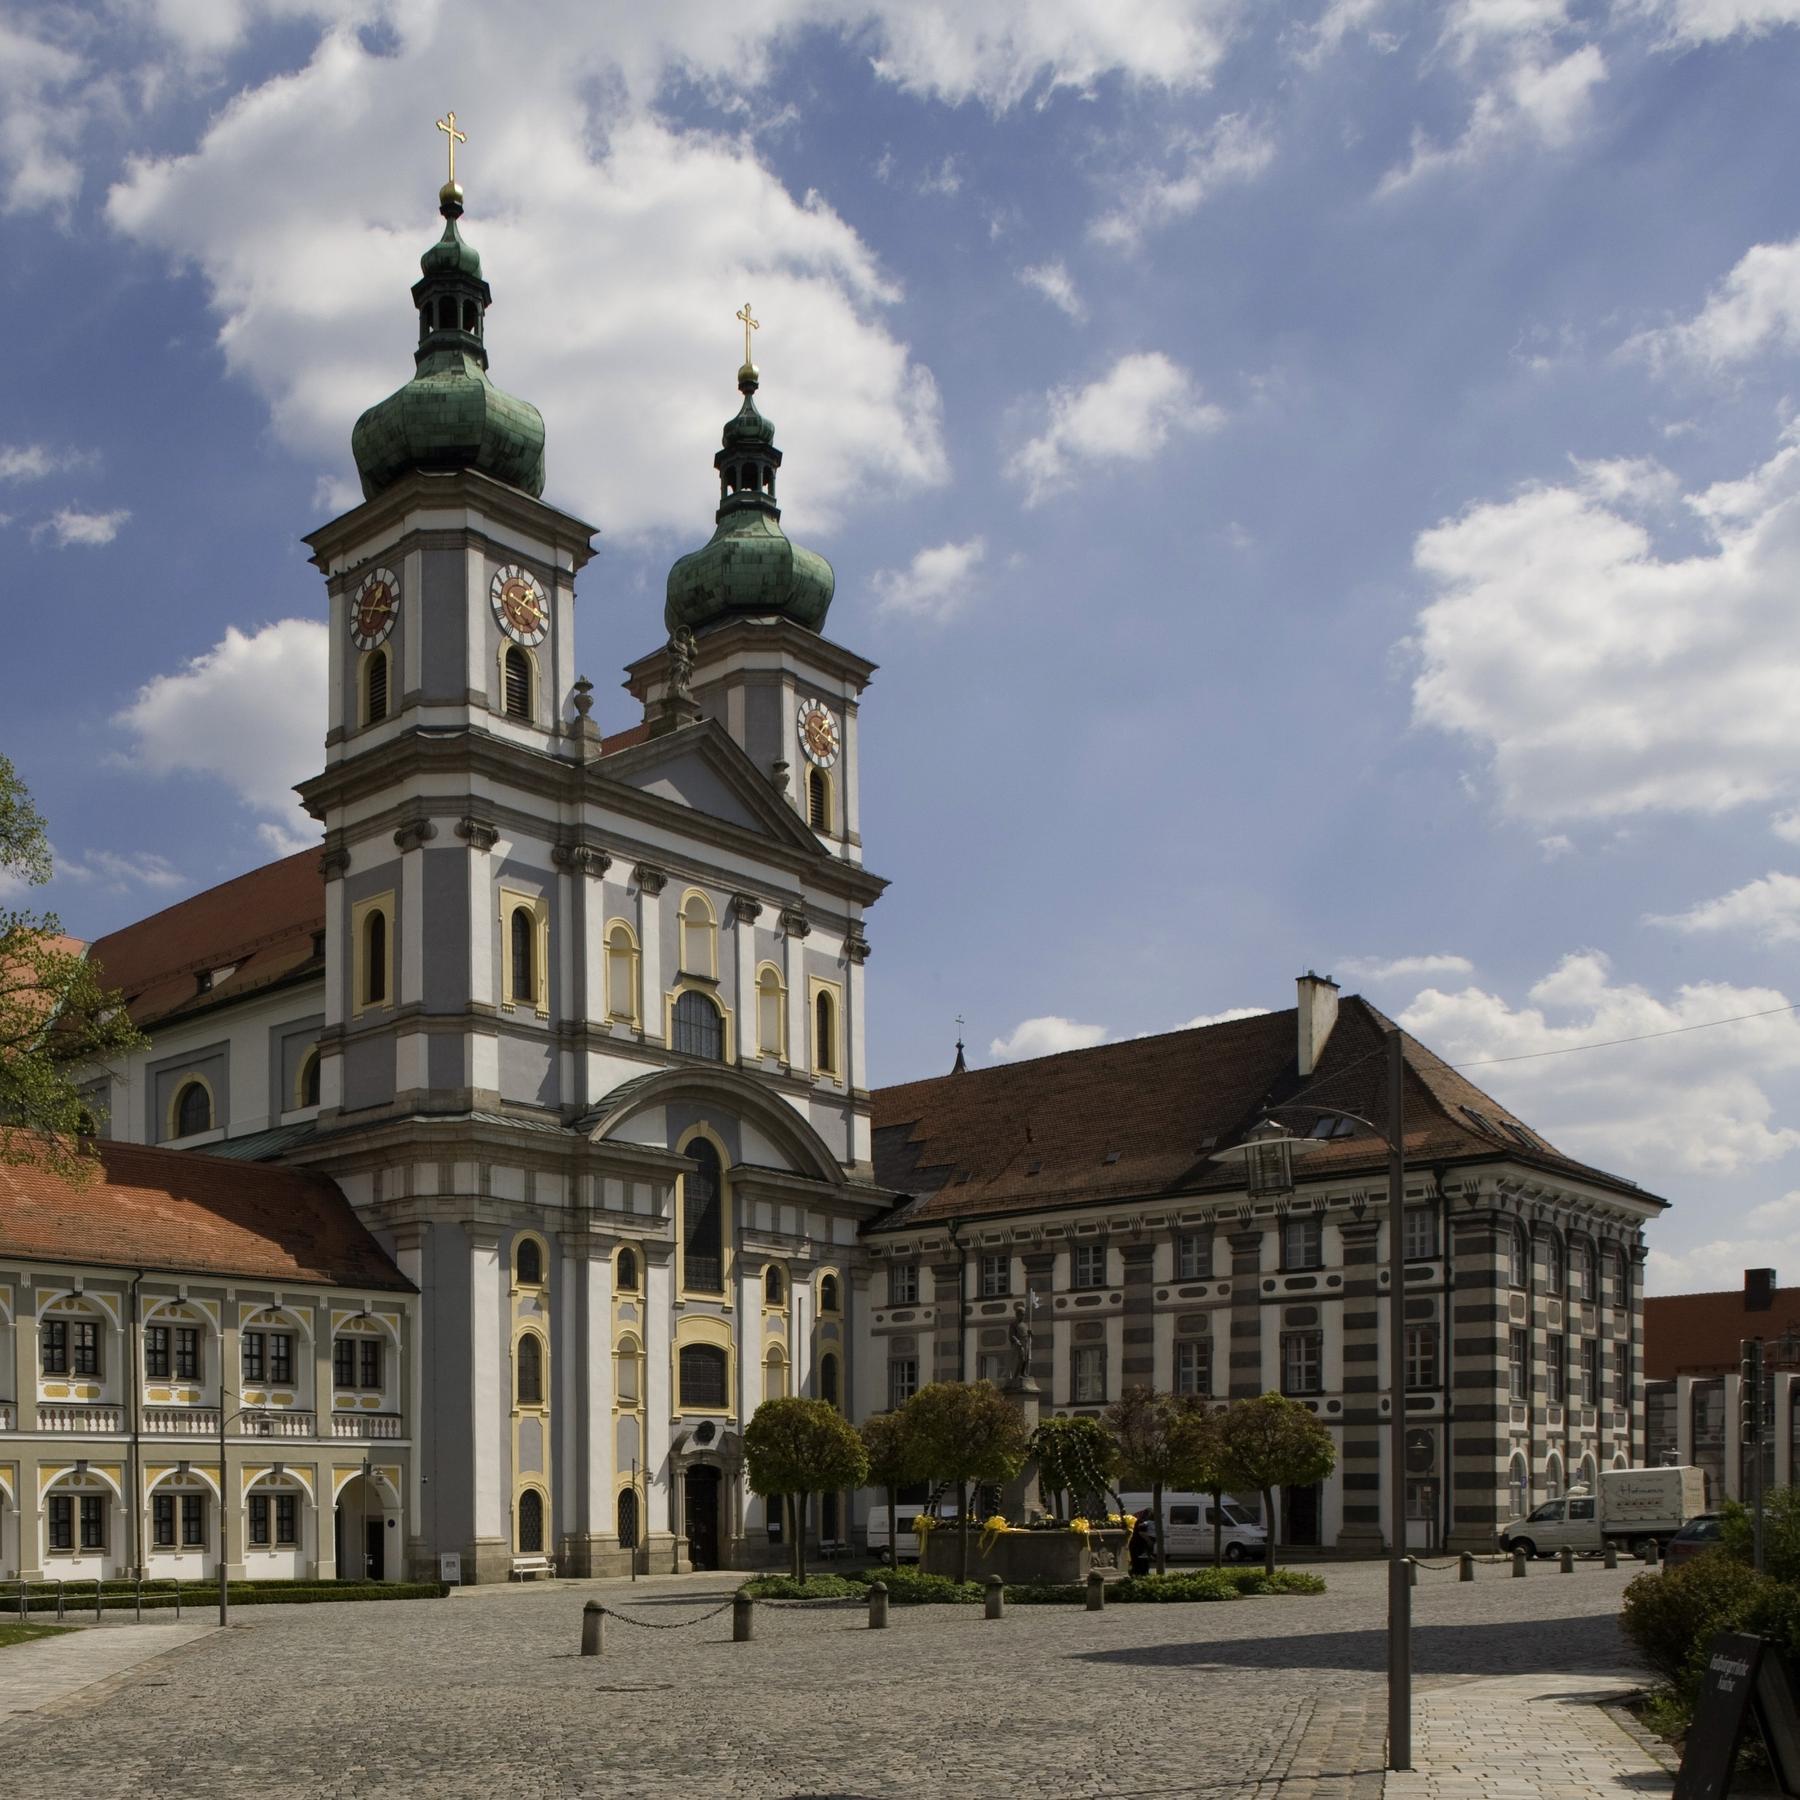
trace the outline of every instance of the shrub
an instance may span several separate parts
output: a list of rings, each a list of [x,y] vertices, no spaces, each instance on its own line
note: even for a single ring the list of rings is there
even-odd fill
[[[892,1569],[871,1569],[848,1577],[864,1591],[877,1579],[888,1587],[890,1601],[896,1604],[956,1604],[981,1602],[984,1591],[982,1585],[974,1581],[959,1582],[949,1577],[926,1574],[913,1567],[902,1566]]]
[[[741,1591],[758,1600],[801,1600],[863,1597],[867,1588],[845,1577],[833,1574],[814,1574],[801,1581],[789,1575],[770,1575],[758,1577],[744,1583]]]
[[[1241,1597],[1239,1582],[1223,1570],[1205,1569],[1166,1575],[1132,1576],[1109,1586],[1107,1592],[1108,1603],[1143,1603],[1233,1601]]]
[[[1273,1596],[1318,1595],[1327,1591],[1326,1581],[1321,1575],[1293,1569],[1279,1569],[1271,1575],[1259,1569],[1227,1571],[1227,1578],[1235,1582],[1240,1593],[1247,1596]]]
[[[1765,1572],[1777,1581],[1800,1585],[1800,1489],[1786,1486],[1770,1488],[1765,1496],[1764,1523]],[[1753,1563],[1753,1520],[1750,1511],[1738,1500],[1724,1502],[1720,1546],[1724,1553],[1747,1566]]]
[[[1698,1664],[1716,1631],[1744,1628],[1773,1584],[1727,1555],[1705,1555],[1674,1569],[1640,1575],[1628,1585],[1623,1600],[1622,1625],[1627,1636],[1651,1670],[1690,1700],[1697,1689]]]

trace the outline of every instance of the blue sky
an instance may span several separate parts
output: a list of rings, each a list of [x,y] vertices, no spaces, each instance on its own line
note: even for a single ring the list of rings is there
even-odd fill
[[[881,663],[863,713],[868,858],[896,883],[870,922],[873,1074],[889,1082],[947,1067],[959,1012],[978,1062],[1289,1003],[1298,971],[1333,971],[1458,1061],[1521,1058],[1471,1072],[1560,1143],[1677,1201],[1654,1237],[1653,1287],[1732,1285],[1746,1262],[1800,1271],[1800,1021],[1786,1007],[1800,922],[1800,186],[1800,0],[1313,0],[1290,7],[1206,0],[620,6],[123,0],[111,7],[0,6],[0,187],[10,388],[0,434],[0,551],[16,642],[1,738],[50,819],[60,870],[46,898],[89,937],[302,842],[289,788],[320,759],[323,593],[299,537],[351,501],[350,424],[408,373],[416,257],[433,236],[446,106],[466,129],[467,231],[494,287],[493,374],[546,413],[550,496],[602,528],[579,604],[580,655],[610,730],[630,721],[615,672],[659,639],[663,573],[710,530],[713,452],[741,348],[731,313],[750,296],[790,528],[838,568],[829,633]],[[1771,1016],[1568,1056],[1536,1054],[1752,1014]]]

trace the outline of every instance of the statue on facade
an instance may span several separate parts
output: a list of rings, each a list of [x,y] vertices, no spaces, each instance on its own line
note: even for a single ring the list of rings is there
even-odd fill
[[[1016,1358],[1011,1381],[1015,1384],[1022,1384],[1029,1380],[1034,1336],[1027,1303],[1021,1300],[1017,1305],[1008,1329],[1008,1337]]]
[[[691,700],[691,678],[696,658],[696,646],[693,631],[684,624],[671,633],[668,644],[670,664],[670,696],[678,700]]]

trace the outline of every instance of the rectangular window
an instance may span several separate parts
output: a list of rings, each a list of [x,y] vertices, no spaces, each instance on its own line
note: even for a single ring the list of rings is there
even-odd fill
[[[1578,1262],[1577,1273],[1580,1296],[1585,1304],[1598,1304],[1598,1266],[1595,1254],[1591,1247],[1584,1244],[1577,1248]]]
[[[201,1379],[200,1351],[200,1334],[196,1327],[177,1326],[174,1332],[174,1374],[177,1379],[196,1382]]]
[[[76,1321],[73,1325],[71,1359],[72,1372],[78,1375],[98,1376],[101,1372],[99,1330],[99,1323],[91,1321]]]
[[[185,1494],[180,1497],[181,1535],[182,1546],[190,1548],[204,1547],[205,1542],[205,1500],[202,1494]]]
[[[977,1356],[976,1380],[993,1382],[997,1384],[1002,1380],[1005,1373],[1006,1358],[1001,1352],[981,1352]]]
[[[1522,1328],[1512,1328],[1509,1335],[1509,1368],[1510,1398],[1516,1402],[1528,1401],[1530,1396],[1530,1370],[1528,1333]]]
[[[1590,1338],[1582,1341],[1580,1351],[1581,1400],[1584,1406],[1597,1406],[1599,1402],[1600,1386],[1600,1349],[1598,1341]]]
[[[1317,1331],[1288,1332],[1282,1335],[1282,1392],[1288,1395],[1311,1395],[1321,1392],[1322,1366],[1322,1336]]]
[[[46,1320],[40,1328],[41,1372],[48,1375],[66,1375],[69,1371],[69,1344],[67,1322],[59,1320]]]
[[[265,1379],[266,1359],[266,1336],[263,1332],[248,1331],[243,1333],[240,1341],[242,1378],[248,1382],[260,1382]]]
[[[919,1297],[918,1267],[914,1264],[891,1265],[888,1274],[888,1299],[890,1305],[916,1305]]]
[[[1528,1242],[1522,1232],[1514,1230],[1511,1234],[1509,1248],[1509,1278],[1511,1287],[1523,1289],[1529,1286],[1531,1260]]]
[[[375,1338],[363,1338],[359,1345],[359,1385],[366,1390],[379,1390],[383,1387],[382,1366],[382,1341]]]
[[[1073,1251],[1072,1285],[1077,1288],[1096,1288],[1106,1286],[1106,1246],[1102,1244],[1078,1244]]]
[[[293,1380],[293,1336],[289,1333],[270,1333],[268,1337],[268,1356],[269,1378],[273,1383],[291,1384]]]
[[[1007,1297],[1011,1290],[1011,1257],[1003,1253],[984,1253],[980,1260],[980,1294],[986,1298]]]
[[[342,1389],[356,1386],[356,1340],[342,1337],[333,1340],[333,1372],[334,1384]]]
[[[1406,1369],[1406,1385],[1409,1390],[1430,1389],[1438,1385],[1438,1338],[1435,1324],[1407,1325],[1405,1347]]]
[[[267,1495],[254,1494],[248,1498],[248,1534],[251,1547],[269,1548],[271,1541],[270,1499]]]
[[[1073,1404],[1104,1404],[1107,1398],[1106,1350],[1104,1345],[1082,1345],[1074,1348],[1072,1355],[1071,1399]]]
[[[1316,1217],[1287,1219],[1283,1227],[1283,1270],[1288,1271],[1311,1270],[1322,1266],[1322,1224]]]
[[[171,1372],[170,1343],[170,1332],[168,1327],[152,1325],[145,1328],[145,1375],[151,1379],[169,1379]]]
[[[1437,1253],[1436,1214],[1428,1207],[1411,1207],[1404,1210],[1403,1254],[1406,1260],[1424,1260],[1434,1258]]]
[[[919,1389],[919,1374],[917,1358],[912,1357],[894,1357],[889,1360],[888,1396],[890,1410],[904,1405]]]
[[[1206,1395],[1210,1393],[1210,1344],[1204,1339],[1179,1340],[1175,1346],[1175,1392],[1184,1395]]]
[[[72,1552],[74,1548],[74,1501],[70,1495],[52,1495],[48,1503],[49,1548],[54,1552]]]
[[[299,1523],[298,1496],[292,1493],[278,1493],[275,1497],[275,1523],[276,1541],[280,1546],[295,1547],[299,1541]]]
[[[104,1495],[84,1495],[79,1498],[80,1545],[83,1550],[104,1550],[106,1546],[106,1503]]]
[[[1212,1273],[1212,1250],[1213,1240],[1211,1234],[1190,1233],[1179,1235],[1176,1245],[1176,1278],[1183,1281],[1209,1278]]]
[[[176,1518],[175,1495],[159,1493],[152,1496],[153,1543],[158,1548],[174,1548],[176,1541]]]
[[[1551,1336],[1545,1346],[1546,1378],[1546,1393],[1548,1404],[1561,1406],[1566,1401],[1566,1343],[1561,1337]]]

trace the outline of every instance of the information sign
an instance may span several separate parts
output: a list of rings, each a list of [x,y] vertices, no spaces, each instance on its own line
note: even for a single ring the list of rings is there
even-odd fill
[[[1753,1718],[1763,1739],[1781,1794],[1794,1795],[1800,1782],[1800,1719],[1792,1676],[1781,1656],[1762,1639],[1742,1633],[1721,1632],[1712,1641],[1701,1690],[1674,1790],[1674,1800],[1721,1800],[1729,1792],[1736,1757],[1746,1724]]]

